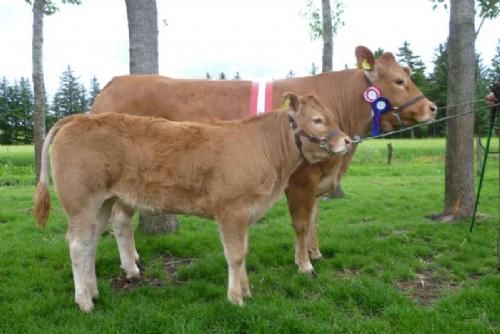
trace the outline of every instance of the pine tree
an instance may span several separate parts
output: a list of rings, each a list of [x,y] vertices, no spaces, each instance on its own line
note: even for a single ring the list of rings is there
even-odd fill
[[[496,54],[494,56],[491,61],[491,67],[488,71],[487,78],[490,84],[496,80],[500,75],[500,38],[497,42],[496,50]]]
[[[398,49],[397,59],[399,63],[408,66],[411,70],[411,77],[416,86],[420,88],[425,95],[430,91],[427,79],[425,75],[425,66],[423,62],[420,57],[414,54],[410,48],[410,44],[406,41],[404,41],[403,46]]]
[[[379,48],[375,50],[373,54],[374,54],[374,58],[376,58],[376,59],[382,56],[385,52],[385,50],[384,49],[379,47]]]
[[[95,99],[100,92],[100,85],[96,77],[95,76],[91,79],[90,83],[90,87],[89,89],[87,102],[89,107],[91,107],[92,106]]]
[[[224,72],[220,72],[218,76],[218,80],[226,80],[226,74]]]
[[[54,97],[52,105],[52,111],[56,119],[72,114],[84,112],[86,105],[86,99],[82,84],[78,82],[78,76],[77,78],[69,65],[60,77],[60,86]]]
[[[241,77],[239,72],[236,72],[234,79],[235,80],[241,80]]]
[[[447,102],[448,54],[448,48],[447,43],[443,43],[436,49],[435,58],[433,62],[434,66],[433,72],[430,74],[429,78],[431,90],[427,93],[427,97],[439,107],[445,106]],[[430,126],[433,136],[445,136],[445,123],[441,122]],[[446,116],[446,109],[439,109],[435,118],[440,118]]]
[[[9,84],[4,75],[0,83],[0,144],[7,145],[9,142],[10,133],[9,135],[10,128],[8,121],[8,114],[9,110],[7,105],[8,101],[8,90]]]
[[[22,144],[29,144],[33,142],[33,113],[34,99],[32,87],[29,79],[21,77],[19,84],[20,89],[19,96],[19,124],[18,135],[22,135]]]

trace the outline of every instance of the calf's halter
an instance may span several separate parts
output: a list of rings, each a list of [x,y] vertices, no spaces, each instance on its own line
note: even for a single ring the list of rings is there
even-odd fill
[[[330,141],[333,138],[342,131],[338,128],[334,128],[327,136],[319,137],[309,134],[304,131],[299,129],[297,124],[295,120],[292,116],[288,115],[289,122],[290,128],[294,129],[295,141],[296,145],[303,155],[302,147],[302,143],[301,136],[306,138],[313,143],[318,144],[320,148],[329,154],[334,153],[331,146]]]
[[[382,96],[379,89],[375,86],[373,84],[366,74],[364,75],[369,87],[365,90],[363,94],[365,101],[371,104],[373,113],[371,128],[371,132],[372,136],[380,135],[380,119],[381,115],[387,112],[391,112],[401,125],[403,125],[400,114],[404,109],[416,103],[425,98],[425,96],[421,95],[413,98],[408,101],[397,107],[392,106],[389,99]]]

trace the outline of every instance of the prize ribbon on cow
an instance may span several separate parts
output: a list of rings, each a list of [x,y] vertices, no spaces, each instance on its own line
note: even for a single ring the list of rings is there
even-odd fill
[[[392,107],[388,99],[384,97],[378,97],[371,103],[373,114],[373,118],[371,126],[371,132],[372,136],[375,136],[380,134],[380,118],[382,114],[391,110],[392,110]]]

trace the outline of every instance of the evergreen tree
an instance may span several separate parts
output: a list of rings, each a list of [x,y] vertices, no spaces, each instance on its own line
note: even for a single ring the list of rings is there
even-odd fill
[[[89,107],[91,107],[92,106],[95,99],[100,92],[100,85],[96,77],[95,76],[91,79],[90,84],[90,86],[88,95],[88,99],[87,102]]]
[[[480,55],[476,55],[476,79],[475,77],[476,85],[475,83],[476,92],[475,96],[479,99],[475,104],[474,132],[477,135],[486,135],[489,122],[489,110],[485,101],[481,98],[487,95],[489,91],[488,82],[488,70],[483,63]]]
[[[8,122],[8,111],[9,113],[8,104],[8,90],[9,84],[4,75],[0,83],[0,144],[5,145],[9,143],[10,134],[9,132],[11,128]]]
[[[386,51],[382,48],[379,48],[375,50],[374,53],[374,58],[376,59],[382,56],[385,52]]]
[[[226,80],[226,74],[224,72],[220,72],[218,76],[218,80]]]
[[[209,72],[206,73],[206,78],[207,80],[211,80],[212,77],[211,76]]]
[[[235,80],[241,80],[241,77],[239,72],[236,72],[234,79]]]
[[[400,64],[409,67],[411,71],[410,77],[417,87],[421,90],[424,95],[427,95],[431,89],[430,88],[429,82],[425,74],[425,66],[423,62],[419,56],[415,55],[413,51],[411,50],[410,45],[406,40],[403,44],[403,46],[398,49],[397,59]],[[428,134],[428,127],[423,127],[418,129],[412,130],[410,134],[412,138],[415,136],[420,137]],[[402,136],[407,136],[407,134]]]
[[[444,107],[447,103],[447,87],[448,65],[448,50],[447,43],[443,43],[436,49],[435,58],[433,62],[434,66],[433,72],[430,74],[429,78],[431,90],[427,93],[427,97],[439,107]],[[441,122],[430,126],[433,136],[445,136],[445,123]],[[446,109],[439,109],[435,118],[440,118],[446,116]]]
[[[32,87],[29,79],[21,77],[19,84],[19,95],[18,118],[18,124],[19,126],[17,130],[18,139],[17,143],[29,144],[33,142],[33,109],[34,99]]]
[[[295,76],[295,74],[292,70],[291,68],[290,70],[286,76],[287,79],[294,78]]]
[[[495,81],[500,74],[500,38],[497,42],[496,50],[496,54],[494,56],[491,61],[491,69],[489,69],[487,76],[487,80],[488,80],[490,84]]]
[[[78,77],[76,77],[74,72],[69,65],[60,77],[60,85],[53,99],[52,108],[53,116],[57,119],[72,114],[84,112],[86,105],[86,98],[82,84],[78,82]]]

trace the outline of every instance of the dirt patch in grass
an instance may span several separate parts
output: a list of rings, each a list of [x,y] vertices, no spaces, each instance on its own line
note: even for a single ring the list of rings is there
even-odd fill
[[[176,273],[179,267],[189,265],[195,261],[195,258],[187,257],[176,257],[168,254],[161,256],[162,267],[165,272],[165,278],[152,277],[148,277],[148,270],[147,266],[140,266],[141,272],[141,277],[128,279],[123,272],[119,277],[115,277],[110,280],[110,285],[115,292],[123,292],[143,286],[152,287],[161,287],[168,283],[183,283],[176,279]]]
[[[411,280],[401,281],[397,282],[396,286],[407,294],[411,296],[413,300],[422,305],[430,305],[438,298],[441,290],[444,289],[455,289],[462,285],[462,283],[453,281],[446,281],[432,276],[432,271],[428,270],[424,270],[416,274],[415,278]]]

